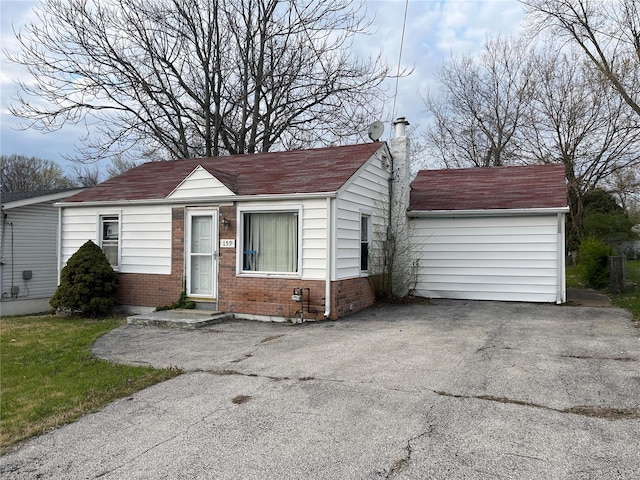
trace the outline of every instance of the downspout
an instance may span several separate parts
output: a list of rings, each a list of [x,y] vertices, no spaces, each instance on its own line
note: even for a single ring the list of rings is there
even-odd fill
[[[565,261],[566,257],[565,246],[565,214],[561,213],[557,213],[557,220],[558,224],[557,233],[557,286],[556,303],[561,304],[566,302],[566,278]]]
[[[335,233],[334,217],[332,213],[333,204],[331,196],[326,198],[327,222],[327,229],[326,262],[325,291],[325,307],[324,318],[326,319],[330,318],[331,312],[331,284],[333,265],[333,237]]]
[[[57,248],[56,246],[57,254],[57,284],[60,285],[61,272],[62,258],[62,215],[63,207],[58,207],[58,217],[57,240]]]
[[[4,268],[5,262],[4,257],[5,237],[7,218],[7,213],[2,209],[2,232],[0,242],[0,296],[3,296],[3,282]]]

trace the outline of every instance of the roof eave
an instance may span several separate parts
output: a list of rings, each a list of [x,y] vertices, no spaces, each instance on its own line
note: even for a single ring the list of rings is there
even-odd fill
[[[460,217],[489,217],[498,216],[549,215],[569,212],[569,206],[561,207],[545,207],[523,208],[501,209],[479,209],[457,210],[408,210],[407,215],[412,218],[426,218],[447,217],[451,218]]]
[[[78,188],[80,189],[71,190],[40,196],[19,200],[12,202],[8,202],[2,205],[2,209],[5,210],[27,206],[50,201],[54,201],[66,198],[81,192],[85,188]]]
[[[320,198],[335,198],[338,192],[334,191],[332,192],[294,193],[290,194],[271,194],[249,195],[234,195],[214,197],[170,198],[131,200],[111,200],[97,201],[75,202],[58,202],[54,205],[62,208],[67,207],[115,206],[113,205],[148,205],[171,204],[211,204],[252,201],[277,201],[296,200]]]

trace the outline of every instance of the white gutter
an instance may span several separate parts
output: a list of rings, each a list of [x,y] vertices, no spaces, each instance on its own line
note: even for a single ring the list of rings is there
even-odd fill
[[[331,196],[326,196],[327,222],[327,229],[326,262],[325,289],[325,306],[324,319],[329,318],[331,313],[331,285],[333,261],[333,241],[332,241],[335,231],[335,227],[334,216],[332,211],[334,203]]]
[[[85,189],[81,188],[82,189],[69,190],[62,192],[29,198],[6,203],[2,205],[5,210],[27,206],[39,203],[43,203],[49,201],[53,201],[63,199],[79,193]]]
[[[559,212],[557,215],[557,260],[557,286],[556,303],[561,304],[566,302],[566,268],[565,261],[566,257],[565,244],[565,214]]]
[[[63,209],[58,207],[58,217],[57,240],[57,244],[56,248],[57,254],[57,284],[60,285],[61,274],[62,256],[62,213]]]
[[[0,206],[0,214],[2,217],[1,224],[2,222],[2,227],[0,239],[0,296],[1,298],[3,291],[3,281],[5,262],[4,256],[5,240],[7,220],[7,214],[2,206]],[[2,299],[0,298],[0,302]]]
[[[460,217],[475,217],[500,216],[544,215],[569,213],[569,206],[566,207],[538,208],[493,209],[463,210],[411,210],[407,212],[408,216],[414,218],[445,217],[453,218]]]
[[[285,201],[306,199],[329,198],[335,198],[338,192],[315,192],[313,193],[273,194],[261,195],[223,196],[215,197],[167,198],[135,200],[114,200],[92,201],[68,202],[59,202],[54,205],[61,207],[109,206],[129,205],[182,204],[194,205],[199,204],[207,204],[229,202],[258,201]]]

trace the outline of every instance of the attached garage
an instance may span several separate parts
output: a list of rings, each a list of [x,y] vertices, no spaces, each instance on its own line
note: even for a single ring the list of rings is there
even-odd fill
[[[421,171],[411,185],[409,217],[413,228],[414,243],[418,259],[416,294],[432,298],[441,298],[562,303],[566,301],[565,274],[565,216],[568,211],[564,171],[563,165],[538,165],[534,166]]]

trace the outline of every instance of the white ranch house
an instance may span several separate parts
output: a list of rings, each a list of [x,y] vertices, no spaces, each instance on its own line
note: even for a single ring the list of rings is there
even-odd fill
[[[119,303],[131,311],[142,312],[174,302],[185,288],[188,297],[204,307],[256,319],[336,319],[371,306],[375,300],[369,281],[390,214],[417,233],[420,247],[409,260],[420,266],[415,292],[425,296],[451,298],[478,298],[549,302],[564,302],[564,215],[567,210],[564,175],[557,166],[511,167],[509,176],[498,175],[501,169],[493,169],[498,179],[492,185],[517,182],[521,171],[526,184],[517,187],[526,200],[524,208],[512,196],[493,210],[476,199],[479,210],[459,209],[456,201],[465,190],[449,184],[453,196],[447,208],[432,207],[421,193],[432,188],[422,180],[439,172],[421,171],[409,189],[408,148],[404,118],[396,121],[396,137],[388,144],[381,142],[295,151],[147,163],[60,202],[60,243],[59,270],[82,244],[90,239],[100,245],[120,277]],[[539,259],[539,241],[547,242],[552,252]],[[503,249],[493,255],[469,255],[486,245],[489,250]],[[552,185],[542,189],[528,183],[537,178]],[[473,239],[467,249],[459,248],[461,235]],[[495,287],[481,289],[472,286],[480,282]],[[537,193],[526,195],[529,185]],[[474,177],[474,170],[464,175]]]

